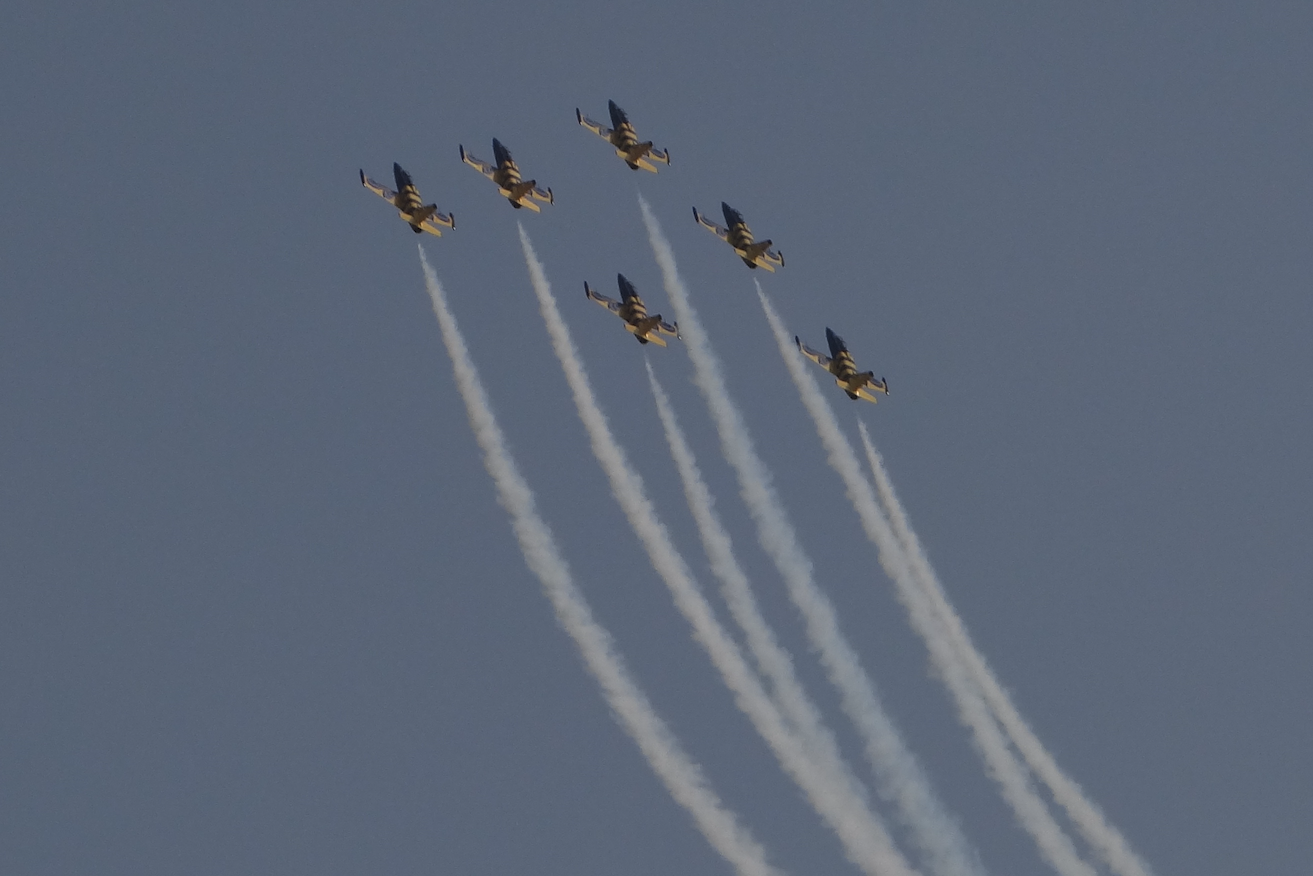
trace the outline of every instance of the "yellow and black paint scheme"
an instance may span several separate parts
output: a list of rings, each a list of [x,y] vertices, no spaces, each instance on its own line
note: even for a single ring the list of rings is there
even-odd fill
[[[398,164],[394,162],[394,177],[397,190],[392,190],[367,177],[362,168],[360,175],[362,185],[377,194],[397,208],[402,219],[406,221],[416,234],[427,232],[440,237],[443,228],[451,229],[455,227],[454,215],[439,213],[435,204],[424,205],[417,189],[408,173]]]
[[[722,226],[707,219],[694,206],[693,211],[696,221],[729,244],[749,268],[754,269],[760,267],[773,273],[777,267],[784,267],[784,259],[781,253],[770,249],[772,241],[768,239],[760,242],[754,241],[751,231],[739,212],[722,201],[722,210],[727,226]]]
[[[509,151],[494,137],[493,146],[496,165],[490,165],[472,156],[460,146],[460,154],[463,162],[473,167],[497,185],[501,194],[517,209],[527,208],[535,212],[541,212],[536,200],[550,204],[554,203],[554,197],[550,188],[545,190],[538,187],[535,180],[524,181],[518,168]]]
[[[844,341],[827,326],[826,335],[831,355],[827,356],[804,345],[796,335],[795,342],[802,354],[824,368],[835,377],[837,383],[852,400],[863,399],[874,403],[878,400],[870,391],[874,391],[889,395],[887,381],[883,378],[876,380],[872,372],[858,372]]]
[[[656,173],[657,169],[651,162],[670,165],[669,151],[656,148],[651,141],[640,142],[625,112],[612,101],[608,102],[612,127],[608,127],[587,117],[577,108],[576,115],[579,124],[606,140],[615,148],[616,152],[633,171],[641,169]]]
[[[665,322],[659,314],[648,316],[643,301],[629,280],[621,273],[617,277],[621,300],[617,301],[594,291],[586,281],[584,285],[587,298],[601,305],[624,320],[626,329],[632,332],[640,344],[654,343],[665,348],[666,343],[662,335],[680,338],[677,325]]]

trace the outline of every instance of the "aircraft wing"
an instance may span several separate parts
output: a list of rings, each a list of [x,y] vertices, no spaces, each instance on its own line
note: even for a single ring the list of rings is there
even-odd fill
[[[622,305],[618,301],[596,292],[590,287],[588,283],[585,283],[585,289],[587,297],[591,300],[605,307],[613,313],[618,315]]]
[[[387,201],[394,204],[397,193],[389,188],[378,183],[365,175],[362,169],[360,174],[362,185]]]
[[[660,149],[653,147],[648,150],[646,157],[652,160],[660,162],[669,165],[670,161],[668,150]]]
[[[853,391],[861,398],[874,403],[878,400],[871,392],[878,392],[888,395],[889,392],[887,382],[884,378],[876,379],[872,372],[865,372],[859,376],[861,382]]]
[[[770,249],[772,243],[771,239],[753,243],[744,250],[744,256],[769,271],[774,271],[774,267],[784,267],[784,261],[781,254]]]
[[[682,338],[679,332],[677,324],[674,324],[661,320],[656,327],[659,332],[678,338]]]
[[[695,206],[693,210],[696,221],[701,225],[711,231],[724,241],[729,243],[729,234],[728,229],[718,224],[707,219],[699,213]]]
[[[584,116],[579,109],[576,109],[577,120],[579,124],[601,137],[605,139],[609,139],[613,133],[613,129],[607,127]]]
[[[877,397],[864,388],[861,388],[854,391],[855,395],[859,398],[874,403],[878,403]]]
[[[473,167],[489,179],[495,181],[496,167],[480,160],[465,151],[461,145],[460,154],[463,162]]]
[[[427,216],[420,224],[421,229],[436,236],[441,236],[442,228],[451,229],[455,227],[454,216],[435,211],[431,215]]]
[[[535,185],[530,189],[529,194],[532,198],[554,205],[554,196],[550,188],[544,189]]]
[[[799,338],[795,335],[795,342],[802,354],[820,366],[828,371],[831,362],[831,358],[817,351],[802,343]]]

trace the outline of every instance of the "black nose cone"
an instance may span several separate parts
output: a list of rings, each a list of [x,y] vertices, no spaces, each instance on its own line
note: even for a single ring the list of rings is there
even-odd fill
[[[627,302],[636,296],[636,291],[630,281],[622,274],[617,274],[618,285],[622,296],[622,300]]]
[[[493,148],[496,163],[500,165],[511,160],[511,154],[498,139],[493,138]]]
[[[829,328],[827,326],[826,333],[827,340],[831,353],[831,357],[836,357],[841,353],[847,351],[846,345],[842,339]]]
[[[399,164],[394,162],[394,177],[397,189],[399,191],[413,184],[410,176]]]

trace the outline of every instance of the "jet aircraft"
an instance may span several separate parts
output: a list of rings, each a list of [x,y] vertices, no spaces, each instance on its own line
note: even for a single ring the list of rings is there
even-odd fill
[[[515,209],[524,207],[539,213],[541,208],[533,200],[554,204],[554,198],[550,187],[545,191],[537,186],[535,180],[522,181],[520,172],[510,153],[498,140],[493,138],[493,148],[496,165],[490,165],[475,158],[460,147],[461,159],[498,185],[501,194],[507,198]]]
[[[448,215],[437,211],[436,204],[423,205],[421,198],[409,174],[394,162],[394,178],[398,191],[393,191],[367,177],[363,170],[359,171],[362,185],[393,205],[400,211],[400,215],[410,226],[415,233],[427,232],[440,237],[442,228],[451,229],[455,227],[454,215]]]
[[[654,343],[665,348],[666,342],[660,335],[680,337],[677,325],[665,322],[659,314],[648,317],[643,302],[631,283],[621,274],[616,275],[622,300],[618,302],[596,292],[585,282],[586,297],[605,307],[625,321],[625,328],[632,333],[641,344]]]
[[[889,391],[886,380],[882,378],[877,381],[872,372],[857,372],[854,362],[843,340],[827,327],[826,335],[831,355],[828,357],[804,344],[795,335],[795,342],[803,354],[835,376],[837,385],[844,389],[850,399],[856,400],[860,398],[875,403],[878,399],[867,390],[869,389],[888,395]]]
[[[724,241],[729,243],[749,268],[761,267],[773,273],[775,268],[784,266],[784,260],[781,253],[771,250],[772,240],[755,242],[749,228],[739,212],[722,202],[722,209],[728,228],[719,225],[707,219],[694,207],[693,212],[697,222],[714,233]]]
[[[669,166],[670,160],[668,151],[655,148],[651,141],[639,142],[633,127],[624,111],[616,105],[614,101],[608,101],[612,128],[607,128],[583,115],[580,110],[576,108],[576,114],[579,124],[606,140],[616,149],[616,154],[624,159],[632,170],[643,169],[654,173],[658,170],[646,158]]]

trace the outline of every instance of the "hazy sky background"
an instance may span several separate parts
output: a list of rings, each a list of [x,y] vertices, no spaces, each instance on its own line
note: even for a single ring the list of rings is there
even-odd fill
[[[786,269],[759,277],[794,330],[818,347],[830,325],[895,393],[876,408],[833,397],[853,438],[858,415],[869,425],[951,599],[1041,738],[1161,875],[1304,874],[1313,855],[1313,627],[1312,296],[1313,9],[1300,3],[1011,5],[1004,12],[936,4],[673,3],[145,5],[10,2],[0,32],[0,157],[9,178],[0,211],[0,540],[0,872],[19,874],[727,874],[609,715],[518,551],[472,438],[422,282],[413,234],[356,179],[358,167],[383,180],[398,160],[459,227],[423,243],[454,304],[514,450],[586,593],[651,697],[723,795],[790,874],[855,873],[738,712],[628,530],[590,453],[539,319],[515,232],[520,219],[537,247],[612,422],[704,585],[712,585],[645,384],[647,355],[670,391],[767,610],[855,762],[859,751],[748,522],[680,346],[644,350],[581,293],[584,279],[611,296],[623,271],[657,312],[670,311],[636,206],[640,190],[661,219],[744,412],[849,634],[943,798],[996,876],[1049,873],[986,777],[846,502],[772,344],[746,268],[690,216],[728,201],[787,255]],[[611,97],[674,161],[657,176],[635,174],[573,119],[574,108],[602,120]],[[495,135],[558,201],[539,216],[513,210],[458,155],[458,143],[488,161]]]

